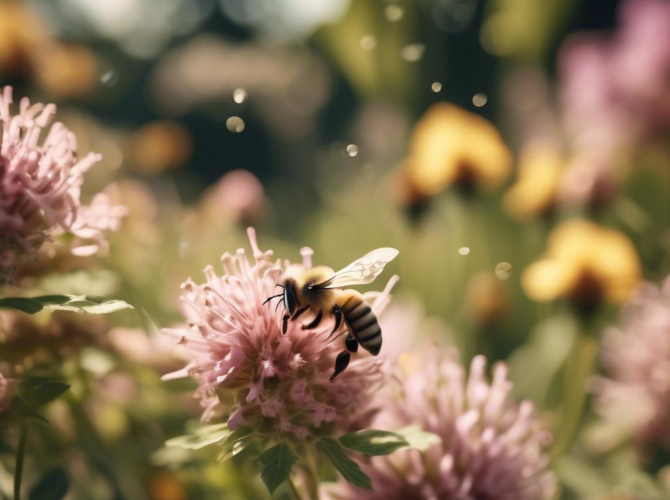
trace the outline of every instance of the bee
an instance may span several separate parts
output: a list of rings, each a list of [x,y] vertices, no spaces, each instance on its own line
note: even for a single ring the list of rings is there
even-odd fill
[[[330,377],[331,381],[347,368],[352,354],[358,351],[359,344],[372,355],[377,356],[381,350],[382,342],[381,330],[375,313],[359,292],[344,287],[371,283],[383,270],[386,264],[396,257],[400,251],[392,248],[380,248],[369,253],[337,272],[326,266],[319,266],[306,270],[296,277],[289,277],[276,286],[283,288],[283,292],[266,299],[263,305],[275,298],[281,298],[277,306],[284,304],[285,311],[282,323],[282,333],[286,333],[289,321],[294,321],[307,312],[311,312],[314,316],[311,322],[302,328],[307,330],[316,328],[326,316],[334,319],[333,335],[344,322],[348,331],[344,343],[345,350],[336,357],[334,374]]]

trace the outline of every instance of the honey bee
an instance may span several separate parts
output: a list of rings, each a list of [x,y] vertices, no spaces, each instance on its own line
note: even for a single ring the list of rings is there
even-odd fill
[[[337,272],[326,266],[319,266],[306,270],[296,277],[289,277],[276,286],[283,288],[283,292],[266,299],[263,305],[275,298],[281,298],[277,306],[283,304],[285,311],[282,324],[282,333],[286,333],[289,321],[294,321],[308,311],[315,315],[308,325],[303,325],[303,329],[312,329],[317,327],[325,317],[333,317],[334,327],[330,335],[335,333],[344,322],[348,331],[344,343],[345,350],[336,357],[335,370],[330,379],[331,381],[348,367],[352,353],[356,353],[360,344],[366,351],[375,356],[379,354],[382,344],[381,329],[376,316],[371,307],[359,292],[344,287],[371,283],[383,270],[386,264],[396,257],[400,251],[392,248],[380,248],[369,253]]]

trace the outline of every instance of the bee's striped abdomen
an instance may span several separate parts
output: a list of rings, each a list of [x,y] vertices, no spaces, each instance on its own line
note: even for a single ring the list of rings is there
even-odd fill
[[[349,327],[352,334],[359,342],[361,346],[373,355],[378,355],[381,349],[382,343],[381,329],[379,325],[378,320],[371,307],[367,304],[359,293],[350,293],[346,300],[342,301],[340,307],[343,313],[345,321]]]

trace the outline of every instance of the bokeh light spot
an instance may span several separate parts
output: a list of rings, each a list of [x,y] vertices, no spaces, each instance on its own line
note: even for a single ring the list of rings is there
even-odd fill
[[[245,123],[242,118],[237,116],[233,116],[228,118],[226,122],[226,126],[229,131],[235,133],[241,133],[245,128]]]
[[[240,104],[246,101],[248,95],[245,89],[241,88],[239,88],[233,91],[233,99],[236,103]]]
[[[472,100],[473,104],[477,107],[482,107],[487,103],[488,99],[487,95],[483,93],[478,93],[474,95]]]
[[[500,262],[495,269],[495,274],[498,279],[505,281],[509,279],[511,275],[512,271],[512,265],[508,262]]]

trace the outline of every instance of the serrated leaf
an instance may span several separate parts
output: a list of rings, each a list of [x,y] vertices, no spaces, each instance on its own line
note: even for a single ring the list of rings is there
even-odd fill
[[[333,465],[347,481],[356,486],[365,489],[372,490],[371,481],[369,477],[363,472],[358,464],[346,455],[344,450],[337,441],[328,437],[317,440],[317,449],[327,457]]]
[[[419,425],[410,425],[395,432],[407,441],[409,447],[421,451],[425,451],[433,445],[442,442],[441,438],[437,435],[429,432],[423,431]]]
[[[34,300],[29,298],[15,297],[8,297],[0,299],[0,308],[13,309],[29,314],[35,314],[43,309],[43,305],[38,302]]]
[[[52,401],[67,391],[71,386],[56,380],[23,380],[19,386],[19,392],[25,405],[32,409],[36,409]]]
[[[387,455],[392,453],[401,448],[409,446],[409,444],[403,437],[396,433],[380,430],[365,430],[360,432],[344,434],[339,440],[344,447],[369,456]]]
[[[126,309],[133,309],[133,306],[123,301],[114,299],[107,299],[83,295],[79,296],[73,295],[46,295],[31,298],[23,297],[7,297],[0,300],[0,308],[6,308],[18,310],[28,314],[34,314],[43,310],[43,309],[79,312],[86,312],[92,314],[107,314]]]
[[[173,438],[165,442],[167,447],[179,447],[184,449],[197,450],[219,442],[227,438],[232,432],[228,427],[227,423],[200,427],[193,433]]]
[[[58,466],[49,470],[30,491],[28,496],[29,500],[62,500],[67,494],[69,487],[69,482],[68,477],[64,470]]]
[[[289,478],[292,470],[297,458],[288,444],[282,443],[268,449],[259,456],[258,461],[261,468],[261,478],[272,495],[276,488]]]

